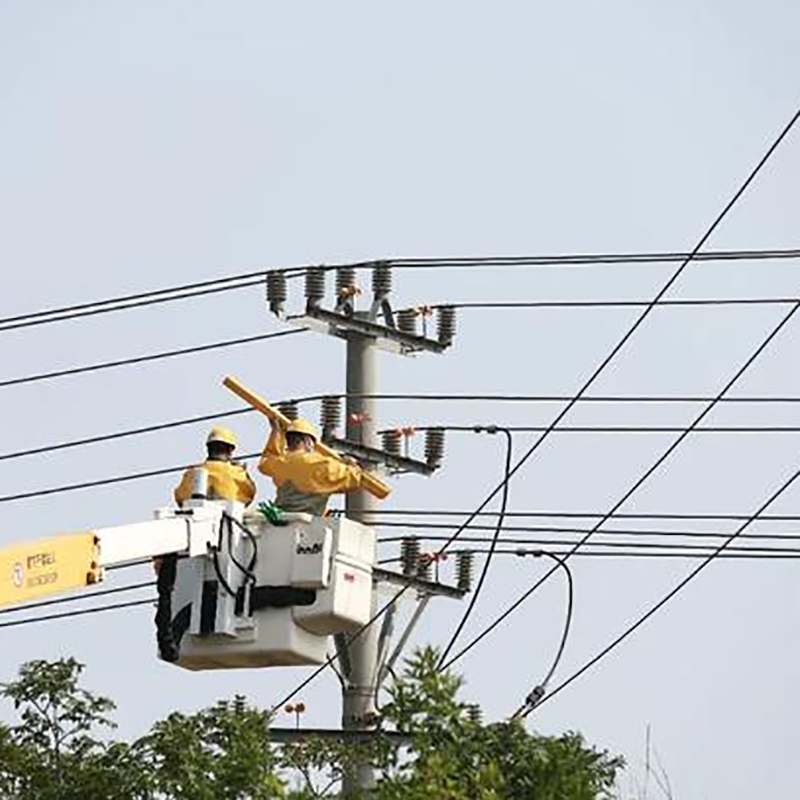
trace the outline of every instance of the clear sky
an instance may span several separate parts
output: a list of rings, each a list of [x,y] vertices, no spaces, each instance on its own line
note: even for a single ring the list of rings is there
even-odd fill
[[[2,316],[262,268],[385,257],[690,249],[800,103],[800,6],[787,0],[670,2],[479,3],[49,2],[0,0],[0,312]],[[647,724],[680,800],[796,796],[796,630],[800,599],[795,561],[717,562],[633,639],[530,719],[545,733],[578,728],[594,743],[625,754],[639,775]],[[236,405],[218,383],[230,372],[274,398],[343,390],[343,350],[336,341],[305,336],[50,382],[1,389],[4,452],[216,411]],[[445,357],[381,358],[384,390],[565,394],[574,393],[636,316],[632,309],[463,312],[457,344]],[[155,660],[149,607],[1,631],[0,679],[11,677],[22,660],[72,654],[88,664],[87,683],[118,700],[122,734],[135,735],[173,708],[195,709],[238,691],[267,706],[306,674],[302,669],[189,674]],[[0,334],[0,379],[276,330],[258,288],[209,298]],[[773,305],[656,311],[594,388],[597,393],[714,394],[783,313]],[[797,436],[789,433],[694,436],[626,505],[626,510],[749,513],[798,465]],[[556,434],[512,482],[512,510],[607,510],[672,440],[669,435]],[[670,266],[625,266],[480,272],[408,272],[395,276],[397,305],[465,300],[652,297],[669,275]],[[564,585],[554,578],[491,638],[462,661],[468,696],[483,703],[491,719],[509,714],[548,666],[563,621]],[[557,679],[572,672],[687,572],[684,560],[574,559],[577,618]],[[201,456],[204,427],[187,428],[0,464],[2,495],[178,464]],[[170,497],[172,479],[154,479],[0,505],[3,543],[56,531],[144,520]],[[715,235],[709,247],[789,247],[798,245],[800,134],[794,132]],[[391,508],[470,509],[501,477],[500,441],[464,434],[450,439],[447,464],[436,478],[399,480]],[[673,297],[797,296],[796,263],[692,265],[672,292]],[[386,403],[380,411],[386,423],[548,424],[558,405]],[[797,323],[792,323],[738,384],[739,394],[800,395],[796,371]],[[543,572],[539,561],[499,559],[468,632],[475,633]],[[581,406],[569,423],[686,424],[699,407]],[[800,424],[791,405],[720,407],[709,421],[720,424]],[[304,692],[308,725],[337,724],[339,690],[329,673]],[[416,640],[444,642],[462,607],[439,600]],[[247,450],[259,449],[267,428],[255,415],[234,421]],[[800,514],[800,488],[776,503],[775,512]]]

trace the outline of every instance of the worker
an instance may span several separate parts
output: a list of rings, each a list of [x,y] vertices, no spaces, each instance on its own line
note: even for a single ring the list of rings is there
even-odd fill
[[[227,428],[217,425],[212,428],[206,440],[207,458],[202,466],[208,473],[207,499],[236,501],[248,506],[255,498],[256,489],[244,466],[232,460],[237,444],[236,435]],[[155,619],[158,646],[161,658],[172,663],[179,659],[179,648],[172,630],[172,596],[176,578],[177,556],[173,553],[153,559],[157,577],[158,604]],[[194,466],[184,472],[181,482],[174,491],[176,504],[181,505],[191,498],[195,487]]]
[[[232,460],[237,444],[235,433],[219,425],[212,427],[206,441],[208,458],[202,466],[208,473],[208,499],[236,501],[249,505],[255,497],[256,489],[244,466]],[[176,504],[181,505],[192,496],[194,485],[194,466],[185,471],[181,481],[174,493]]]
[[[282,512],[301,512],[321,516],[325,513],[330,494],[348,492],[361,489],[363,470],[351,459],[338,459],[315,450],[320,435],[314,425],[304,419],[296,419],[285,428],[276,420],[270,417],[271,433],[257,468],[261,473],[271,477],[277,489],[275,503]]]

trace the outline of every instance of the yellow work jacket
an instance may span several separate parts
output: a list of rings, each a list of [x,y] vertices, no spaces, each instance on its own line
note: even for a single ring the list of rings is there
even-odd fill
[[[261,473],[271,477],[278,490],[277,504],[288,511],[305,511],[318,514],[324,513],[327,498],[330,494],[351,491],[361,487],[362,472],[360,467],[347,464],[333,457],[327,456],[317,451],[308,452],[302,449],[289,451],[286,444],[286,436],[282,429],[272,431],[257,468]]]
[[[202,466],[208,471],[208,499],[221,499],[240,502],[248,506],[255,497],[256,487],[243,465],[233,462],[214,460],[206,460]],[[181,481],[174,491],[175,502],[181,504],[191,497],[194,481],[192,473],[194,468],[189,468],[184,473]]]

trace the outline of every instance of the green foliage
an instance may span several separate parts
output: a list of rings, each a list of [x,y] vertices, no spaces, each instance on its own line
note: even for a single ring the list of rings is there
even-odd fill
[[[622,760],[588,747],[578,734],[569,733],[559,737],[545,737],[528,733],[520,722],[505,722],[484,726],[471,718],[468,705],[457,698],[463,683],[459,677],[437,671],[438,653],[428,648],[418,652],[408,663],[405,672],[391,689],[391,702],[383,709],[384,719],[412,736],[413,744],[404,761],[397,753],[394,769],[379,783],[377,797],[386,799],[435,797],[456,800],[476,798],[505,798],[517,800],[599,800],[610,797],[617,773],[623,765]]]
[[[154,774],[154,785],[163,796],[196,800],[267,800],[283,796],[282,782],[275,774],[276,759],[267,737],[269,714],[245,706],[243,698],[237,697],[233,704],[223,701],[194,715],[172,713],[164,720],[156,723],[151,732],[138,742],[144,749]]]
[[[343,777],[368,758],[382,776],[368,796],[374,800],[584,800],[607,800],[622,760],[587,746],[578,733],[549,738],[528,733],[520,723],[479,724],[459,696],[463,681],[456,675],[436,671],[437,653],[429,648],[417,652],[390,690],[390,701],[382,710],[383,725],[408,735],[411,746],[397,747],[381,736],[369,746],[310,738],[287,746],[268,741],[269,714],[248,706],[240,696],[192,714],[172,713],[131,744],[102,738],[112,729],[113,702],[83,689],[79,684],[83,667],[71,658],[50,663],[36,660],[22,666],[18,680],[3,686],[0,695],[13,703],[21,721],[15,726],[0,725],[0,796],[5,800],[286,800],[314,800],[335,795]]]

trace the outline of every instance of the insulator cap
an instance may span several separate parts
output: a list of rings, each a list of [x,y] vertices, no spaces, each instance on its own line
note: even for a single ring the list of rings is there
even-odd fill
[[[336,271],[336,288],[338,296],[347,295],[355,287],[356,271],[355,267],[349,266],[339,266]]]
[[[338,429],[341,423],[342,413],[341,398],[338,396],[327,396],[322,398],[320,410],[320,418],[323,437],[326,437]]]
[[[309,305],[317,305],[324,299],[325,293],[326,271],[320,267],[307,267],[305,273],[305,296]]]
[[[473,586],[474,568],[474,553],[471,551],[459,551],[456,555],[456,563],[457,585],[459,589],[465,592],[469,592]]]
[[[418,569],[420,557],[420,542],[418,538],[414,537],[406,537],[401,542],[401,559],[402,571],[404,575],[412,576],[418,574]]]
[[[266,291],[268,304],[271,312],[277,315],[281,313],[288,297],[287,282],[285,273],[281,270],[273,270],[266,273]]]
[[[415,335],[417,334],[417,320],[418,314],[415,308],[399,310],[396,315],[397,328],[404,333]]]
[[[449,346],[452,344],[456,331],[456,309],[452,306],[442,306],[437,308],[437,339],[442,345]]]
[[[296,401],[284,401],[279,403],[277,407],[280,412],[286,417],[291,420],[296,420],[299,415],[298,407]]]
[[[392,287],[392,270],[390,265],[385,262],[374,265],[372,272],[372,287],[373,295],[377,298],[385,298],[391,293]]]
[[[381,434],[383,450],[392,455],[399,456],[401,453],[402,433],[398,430],[385,430]]]
[[[443,460],[445,449],[445,430],[441,428],[431,428],[426,431],[425,442],[425,453],[426,463],[431,467],[435,468],[440,466]]]

